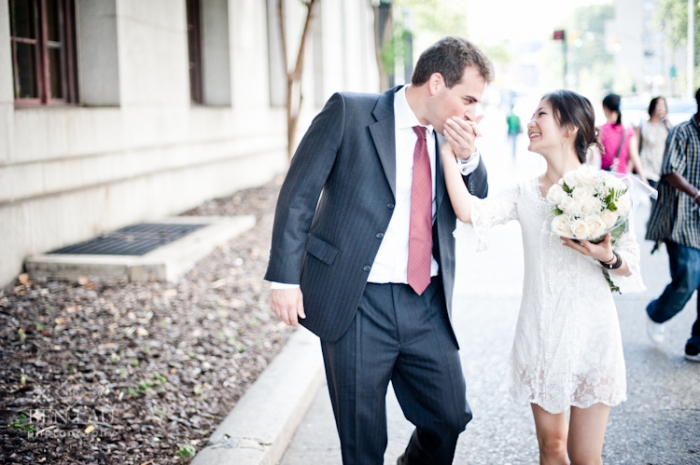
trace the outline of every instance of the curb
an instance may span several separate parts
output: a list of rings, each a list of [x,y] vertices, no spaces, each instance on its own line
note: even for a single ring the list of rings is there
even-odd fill
[[[307,330],[301,328],[292,335],[284,348],[240,399],[233,409],[209,438],[208,445],[195,456],[190,465],[275,465],[280,461],[294,434],[316,395],[324,377],[323,362],[318,338]]]

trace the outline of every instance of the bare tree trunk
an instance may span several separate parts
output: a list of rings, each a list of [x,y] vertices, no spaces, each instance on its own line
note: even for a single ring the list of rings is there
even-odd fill
[[[287,126],[287,141],[288,158],[291,159],[293,155],[295,147],[295,137],[303,99],[302,86],[301,87],[304,64],[305,48],[310,30],[310,26],[312,18],[313,7],[318,0],[301,0],[307,11],[301,39],[294,69],[290,71],[287,47],[287,41],[285,24],[284,3],[285,0],[278,0],[278,9],[280,33],[282,45],[282,50],[283,62],[287,80],[287,97],[286,104]]]
[[[375,56],[379,73],[380,81],[380,91],[386,91],[389,87],[389,76],[386,70],[383,57],[383,48],[386,44],[390,44],[392,33],[392,21],[390,15],[388,19],[382,26],[380,19],[380,8],[378,2],[375,6],[374,1],[370,0],[374,15],[374,42]]]

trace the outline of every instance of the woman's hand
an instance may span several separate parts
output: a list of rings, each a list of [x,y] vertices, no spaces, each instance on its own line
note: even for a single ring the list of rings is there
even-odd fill
[[[578,240],[562,237],[562,244],[584,255],[588,256],[605,263],[610,263],[614,262],[615,256],[614,257],[610,233],[607,233],[604,237],[603,241],[597,244],[591,242],[586,240]]]
[[[462,160],[468,160],[476,150],[475,139],[483,135],[478,125],[485,115],[479,115],[474,120],[455,117],[450,118],[445,121],[443,130],[443,134],[452,149],[455,156]]]
[[[607,233],[604,237],[603,241],[597,244],[584,240],[578,240],[561,237],[563,245],[572,249],[584,255],[589,256],[603,263],[610,264],[616,263],[615,260],[616,256],[613,254],[613,250],[610,233]],[[610,273],[623,276],[630,276],[631,272],[627,263],[621,256],[618,260],[622,260],[622,264],[614,270],[610,270]]]

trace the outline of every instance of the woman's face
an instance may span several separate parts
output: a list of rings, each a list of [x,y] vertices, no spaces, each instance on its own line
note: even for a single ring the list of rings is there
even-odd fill
[[[529,151],[541,154],[547,153],[554,149],[561,150],[563,143],[563,130],[554,117],[553,110],[550,104],[547,100],[542,100],[538,106],[527,126],[527,132],[530,142],[528,148]]]
[[[604,115],[607,120],[611,120],[614,119],[615,113],[607,107],[603,106],[603,111]]]
[[[667,114],[667,108],[666,103],[664,99],[659,99],[654,110],[654,115],[660,118],[666,116]]]

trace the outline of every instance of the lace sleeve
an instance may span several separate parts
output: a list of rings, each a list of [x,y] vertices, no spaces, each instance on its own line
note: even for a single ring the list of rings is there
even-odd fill
[[[609,273],[613,282],[620,290],[620,294],[639,292],[646,290],[645,286],[642,279],[640,265],[640,250],[634,229],[634,214],[630,211],[629,220],[629,231],[622,235],[618,244],[615,249],[627,264],[631,273],[631,276],[624,276],[613,273]]]
[[[501,192],[493,197],[482,199],[472,196],[471,217],[471,224],[464,223],[458,220],[456,229],[453,234],[457,240],[472,242],[476,239],[477,243],[477,250],[480,251],[487,249],[489,231],[492,227],[506,223],[517,218],[517,211],[516,207],[520,194],[520,186],[516,185]]]

